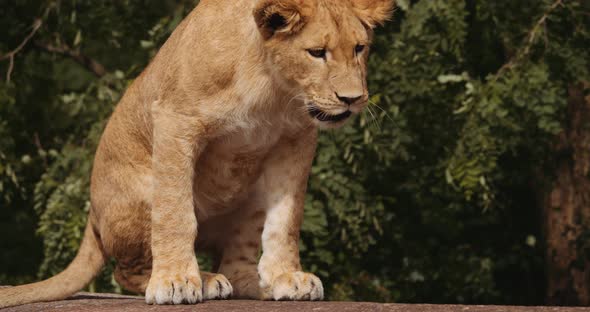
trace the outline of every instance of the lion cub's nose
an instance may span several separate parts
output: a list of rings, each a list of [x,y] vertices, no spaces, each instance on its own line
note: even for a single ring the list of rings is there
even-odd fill
[[[355,103],[362,98],[362,94],[361,96],[342,96],[337,93],[336,94],[337,97],[341,102],[351,105]]]

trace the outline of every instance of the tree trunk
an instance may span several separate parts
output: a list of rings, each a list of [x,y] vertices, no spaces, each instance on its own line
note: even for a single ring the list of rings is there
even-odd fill
[[[590,86],[576,85],[569,88],[568,109],[568,120],[564,130],[558,137],[554,149],[554,154],[557,155],[554,165],[555,170],[552,184],[544,199],[543,205],[545,220],[547,279],[547,303],[553,305],[590,305],[590,262],[585,252],[590,244],[587,239],[590,231],[590,97],[584,97],[584,88]]]

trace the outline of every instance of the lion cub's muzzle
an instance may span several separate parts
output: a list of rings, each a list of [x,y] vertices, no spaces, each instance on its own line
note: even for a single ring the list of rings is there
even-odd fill
[[[330,125],[334,125],[339,124],[346,120],[354,114],[360,113],[368,103],[368,97],[364,96],[365,97],[359,97],[352,99],[346,99],[346,101],[339,97],[341,105],[328,104],[326,108],[314,102],[307,102],[307,110],[310,116],[320,122],[326,123]]]

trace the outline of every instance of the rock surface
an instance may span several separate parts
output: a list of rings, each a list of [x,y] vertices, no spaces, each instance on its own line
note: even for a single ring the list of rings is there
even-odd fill
[[[154,306],[146,305],[141,297],[136,297],[102,294],[93,294],[81,293],[68,300],[53,302],[32,304],[4,309],[1,312],[42,312],[46,311],[97,312],[138,312],[149,311],[158,312],[163,311],[186,312],[198,312],[202,311],[215,312],[251,311],[256,312],[302,312],[306,311],[321,312],[363,312],[367,311],[390,312],[575,312],[590,311],[590,308],[529,307],[487,306],[432,305],[379,304],[375,303],[335,302],[273,302],[236,300],[222,301],[209,301],[205,303],[192,306]]]

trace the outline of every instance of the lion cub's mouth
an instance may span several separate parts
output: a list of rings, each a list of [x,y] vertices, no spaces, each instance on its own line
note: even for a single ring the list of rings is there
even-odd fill
[[[348,118],[352,115],[352,112],[349,110],[340,114],[334,115],[329,114],[325,112],[314,106],[310,106],[309,109],[309,114],[314,118],[320,121],[325,122],[337,122],[342,121]]]

